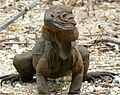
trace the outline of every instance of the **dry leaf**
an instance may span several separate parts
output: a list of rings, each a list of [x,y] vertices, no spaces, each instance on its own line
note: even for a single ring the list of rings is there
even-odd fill
[[[21,25],[17,23],[15,23],[11,24],[8,28],[8,30],[13,31],[20,30],[24,29]]]

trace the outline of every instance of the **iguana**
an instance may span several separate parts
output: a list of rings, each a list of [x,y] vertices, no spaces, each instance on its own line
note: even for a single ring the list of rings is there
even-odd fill
[[[82,46],[76,45],[75,41],[78,37],[79,33],[76,26],[76,22],[74,21],[74,17],[72,13],[72,9],[64,5],[56,5],[51,7],[45,11],[44,22],[44,24],[42,28],[42,36],[38,41],[32,51],[25,53],[17,55],[14,57],[13,64],[18,72],[20,74],[13,74],[0,77],[1,81],[1,85],[3,83],[2,82],[7,80],[11,80],[12,83],[16,81],[20,80],[23,82],[28,82],[32,80],[33,80],[33,76],[36,74],[37,87],[39,95],[40,94],[50,94],[49,88],[47,82],[47,78],[53,78],[53,79],[65,76],[66,75],[71,73],[72,74],[72,78],[70,88],[68,93],[71,94],[79,94],[82,83],[83,80],[90,81],[95,79],[93,78],[101,78],[101,75],[110,75],[112,78],[112,74],[111,74],[107,72],[101,72],[87,73],[89,65],[89,52],[86,48]]]

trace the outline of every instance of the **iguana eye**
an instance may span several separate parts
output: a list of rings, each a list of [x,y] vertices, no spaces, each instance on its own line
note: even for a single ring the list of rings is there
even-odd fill
[[[66,12],[61,15],[62,17],[66,17],[67,13]]]

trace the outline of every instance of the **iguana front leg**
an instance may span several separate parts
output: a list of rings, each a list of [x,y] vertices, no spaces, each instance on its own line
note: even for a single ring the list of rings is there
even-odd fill
[[[47,66],[48,66],[47,63],[46,59],[45,58],[41,58],[38,63],[36,69],[36,77],[37,85],[38,93],[41,95],[46,94],[44,95],[49,95],[50,93],[48,84],[46,79],[44,75],[45,75],[46,72],[46,74],[49,73],[49,70]]]
[[[79,94],[80,92],[81,87],[83,79],[84,73],[84,66],[83,61],[81,56],[82,55],[78,53],[78,57],[75,61],[74,65],[72,69],[72,79],[69,92],[68,94],[71,94],[69,95],[74,94]]]
[[[46,78],[40,73],[38,72],[36,73],[37,85],[38,93],[41,95],[41,94],[45,94],[49,95],[50,94],[47,82]]]
[[[83,76],[82,71],[81,73],[76,75],[72,75],[72,80],[69,92],[68,94],[71,94],[69,95],[74,94],[79,94],[80,92],[81,87],[83,78]]]

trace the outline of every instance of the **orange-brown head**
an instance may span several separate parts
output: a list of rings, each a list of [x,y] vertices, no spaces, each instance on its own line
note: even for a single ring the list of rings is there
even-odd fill
[[[77,29],[76,27],[76,23],[74,19],[73,12],[72,14],[72,9],[64,5],[56,5],[51,7],[45,11],[44,21],[43,32],[43,35],[44,39],[46,36],[44,36],[48,33],[46,32],[51,32],[49,33],[55,40],[55,38],[59,41],[67,41],[71,42],[76,40],[77,39],[79,34]],[[48,30],[50,31],[44,31],[45,30],[49,29]]]

